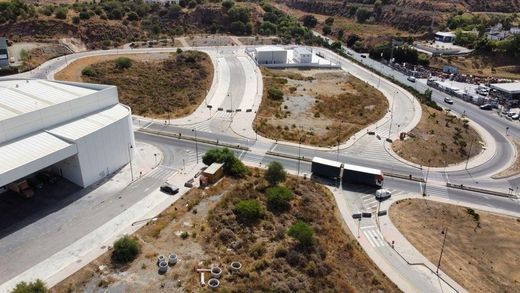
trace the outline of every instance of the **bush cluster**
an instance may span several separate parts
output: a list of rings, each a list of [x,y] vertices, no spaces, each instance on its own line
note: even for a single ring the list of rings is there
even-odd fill
[[[247,200],[241,200],[235,204],[234,211],[238,218],[245,221],[255,221],[263,217],[265,212],[263,207],[259,201],[252,199]]]
[[[248,170],[246,166],[238,159],[232,151],[227,148],[221,149],[212,149],[206,152],[202,159],[204,164],[208,165],[208,166],[215,162],[223,164],[223,169],[226,174],[231,176],[240,178],[248,174]]]
[[[310,226],[306,223],[302,221],[298,221],[298,222],[290,227],[288,231],[288,235],[294,238],[298,241],[300,245],[305,246],[312,246],[314,243],[314,232],[311,226]]]
[[[282,186],[275,186],[267,189],[267,199],[268,205],[271,210],[280,211],[284,211],[290,209],[290,202],[293,197],[293,192],[289,188]]]
[[[111,258],[113,262],[122,264],[127,263],[133,261],[137,257],[140,252],[140,245],[136,239],[125,235],[114,243],[113,251]]]

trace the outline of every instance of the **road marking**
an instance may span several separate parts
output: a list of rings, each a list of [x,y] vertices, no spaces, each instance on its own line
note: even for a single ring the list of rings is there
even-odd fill
[[[363,232],[372,246],[375,247],[382,247],[386,245],[386,243],[383,236],[381,234],[377,229],[371,229],[369,230],[363,230]]]

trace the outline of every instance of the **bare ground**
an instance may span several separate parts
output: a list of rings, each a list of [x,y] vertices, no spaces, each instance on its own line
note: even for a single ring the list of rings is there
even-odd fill
[[[520,249],[520,219],[495,215],[480,211],[473,211],[476,216],[472,215],[472,210],[453,205],[423,200],[415,199],[401,201],[391,206],[390,211],[391,218],[395,225],[414,246],[433,263],[437,264],[444,235],[440,233],[443,228],[448,228],[445,247],[441,264],[441,269],[470,292],[520,292]]]
[[[469,157],[477,155],[482,151],[481,139],[477,132],[463,119],[455,117],[447,112],[437,110],[423,105],[423,113],[419,124],[409,133],[407,138],[403,141],[395,141],[392,145],[393,150],[401,157],[411,162],[425,166],[442,167],[465,161]]]
[[[296,194],[290,205],[290,210],[282,213],[265,210],[265,216],[259,222],[245,223],[238,220],[233,210],[234,203],[243,198],[256,198],[263,206],[267,206],[264,192],[267,184],[263,178],[263,172],[252,170],[252,174],[242,181],[226,178],[217,185],[207,190],[192,190],[161,214],[157,221],[148,223],[135,234],[142,246],[142,253],[129,265],[122,267],[110,264],[110,251],[53,288],[51,292],[89,291],[138,292],[211,292],[200,286],[200,277],[195,268],[207,268],[214,264],[223,268],[220,292],[399,292],[398,288],[387,279],[364,253],[355,239],[343,225],[333,197],[325,187],[310,181],[301,181],[298,187],[293,177],[284,184]],[[299,219],[307,222],[314,228],[316,241],[313,247],[302,250],[285,232]],[[164,275],[158,275],[156,260],[157,254],[166,254],[176,252],[180,261]],[[240,261],[243,266],[239,274],[230,274],[228,267],[231,261]],[[179,235],[185,231],[190,236],[183,240]]]
[[[338,141],[343,142],[358,131],[382,118],[387,111],[388,103],[384,95],[369,85],[341,70],[300,70],[296,69],[276,70],[263,68],[262,72],[264,80],[264,95],[255,122],[256,131],[265,136],[273,139],[297,142],[301,139],[302,143],[325,147],[337,145]],[[274,100],[269,97],[268,91],[273,88],[281,89],[284,94],[283,100]]]

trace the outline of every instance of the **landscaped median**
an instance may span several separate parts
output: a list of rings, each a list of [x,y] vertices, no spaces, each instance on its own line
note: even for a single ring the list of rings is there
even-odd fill
[[[391,206],[390,211],[391,220],[412,245],[432,263],[437,265],[444,241],[444,250],[442,254],[440,269],[447,274],[470,292],[517,292],[520,285],[520,268],[517,264],[520,260],[520,219],[506,216],[501,216],[469,208],[421,199],[408,199],[398,201]]]

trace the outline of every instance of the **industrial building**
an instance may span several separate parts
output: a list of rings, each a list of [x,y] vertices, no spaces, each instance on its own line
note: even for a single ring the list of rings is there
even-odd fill
[[[520,106],[520,82],[516,82],[512,83],[503,83],[491,84],[491,96],[494,98],[498,98],[499,102],[504,105],[508,107],[516,107]]]
[[[9,66],[9,58],[8,53],[7,42],[6,38],[2,37],[0,37],[0,68]]]
[[[287,51],[285,48],[274,46],[265,46],[261,47],[255,48],[255,57],[257,64],[261,65],[268,64],[287,64]]]
[[[296,64],[297,63],[311,63],[312,61],[312,52],[305,48],[301,47],[298,47],[293,50],[293,58]]]
[[[119,104],[117,88],[112,86],[29,79],[0,79],[0,187],[25,178],[42,170],[51,171],[82,187],[88,186],[102,179],[118,170],[132,159],[135,143],[131,125],[131,111],[129,107]]]

